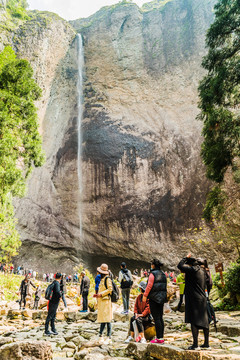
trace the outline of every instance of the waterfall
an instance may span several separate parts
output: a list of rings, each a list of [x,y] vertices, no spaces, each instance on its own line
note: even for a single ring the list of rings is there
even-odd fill
[[[82,182],[82,137],[81,129],[83,112],[83,81],[84,59],[84,51],[82,38],[81,34],[77,34],[77,51],[78,73],[78,81],[77,85],[78,101],[78,119],[77,123],[78,127],[78,147],[77,166],[78,176],[79,198],[78,204],[79,208],[79,213],[80,233],[80,239],[82,236],[82,208],[81,204],[82,200],[82,193],[83,189]]]

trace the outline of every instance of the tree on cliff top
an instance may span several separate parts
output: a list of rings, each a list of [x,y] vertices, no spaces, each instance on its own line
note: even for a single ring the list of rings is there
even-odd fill
[[[202,65],[208,72],[201,82],[199,88],[200,101],[199,106],[201,110],[200,117],[204,124],[203,129],[203,133],[204,139],[201,152],[203,160],[207,168],[207,177],[212,180],[218,183],[222,182],[225,173],[228,167],[233,165],[234,158],[239,157],[240,151],[240,113],[239,109],[240,99],[240,0],[220,0],[215,6],[215,11],[216,17],[207,34],[206,42],[209,49],[208,53],[203,60]]]
[[[26,9],[27,9],[28,5],[27,0],[7,0],[7,9],[8,11],[13,17],[21,19],[27,19],[28,17]]]
[[[17,249],[20,245],[19,236],[15,229],[16,222],[12,205],[12,196],[24,196],[26,178],[30,173],[33,166],[41,166],[44,161],[44,156],[42,150],[42,141],[38,131],[38,122],[36,108],[33,102],[41,96],[41,90],[38,86],[33,78],[33,70],[26,60],[17,59],[14,52],[10,47],[6,47],[0,55],[0,259],[10,262],[11,256],[16,255]]]

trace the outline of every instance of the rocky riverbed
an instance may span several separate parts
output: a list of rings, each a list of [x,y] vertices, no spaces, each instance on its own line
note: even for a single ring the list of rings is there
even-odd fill
[[[129,316],[122,315],[118,310],[114,312],[112,344],[101,344],[98,334],[99,324],[96,323],[96,313],[83,314],[78,312],[58,312],[56,325],[58,332],[57,336],[44,337],[44,322],[47,312],[27,310],[23,311],[15,310],[2,311],[0,327],[0,360],[64,360],[68,359],[103,360],[114,359],[118,360],[131,359],[139,359],[181,360],[240,359],[240,327],[239,323],[240,317],[240,312],[221,312],[217,314],[218,322],[218,332],[211,326],[210,339],[211,351],[185,351],[191,343],[191,336],[190,327],[184,323],[184,314],[172,312],[164,315],[165,327],[165,345],[139,344],[133,343],[127,344],[123,343],[128,334]],[[203,339],[202,333],[200,339],[200,345]]]

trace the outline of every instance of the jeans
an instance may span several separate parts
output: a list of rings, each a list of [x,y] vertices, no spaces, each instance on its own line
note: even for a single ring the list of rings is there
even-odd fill
[[[106,324],[107,324],[107,336],[110,337],[111,337],[112,329],[112,325],[109,321],[109,323],[101,323],[100,326],[100,334],[101,336],[103,332]]]
[[[45,324],[45,333],[49,332],[48,331],[49,325],[50,322],[52,332],[53,331],[56,331],[55,326],[55,322],[56,314],[58,306],[59,303],[51,303],[51,301],[49,302],[49,306],[48,315]]]
[[[163,308],[164,304],[160,304],[150,299],[149,302],[151,313],[153,317],[155,324],[156,334],[158,339],[162,339],[164,335],[164,331],[163,312]]]
[[[137,320],[136,321],[137,327],[139,332],[142,333],[144,332],[144,328],[149,324],[151,323],[150,318],[149,320],[149,316],[145,317],[138,317],[136,320],[134,315],[130,320],[130,331],[133,332],[134,332],[133,323],[133,321]]]
[[[33,309],[38,310],[38,304],[39,300],[36,300],[35,298]]]
[[[84,290],[82,294],[83,304],[83,310],[88,310],[88,297],[89,291]]]
[[[21,295],[20,304],[20,308],[21,310],[21,305],[23,301],[23,306],[25,309],[26,305],[26,298],[27,294],[26,293],[22,293]]]
[[[130,292],[130,288],[125,288],[127,289],[121,289],[122,293],[123,306],[124,310],[124,311],[128,311],[129,309],[129,302]]]
[[[66,300],[65,295],[66,294],[62,293],[62,298],[65,308],[67,308],[67,304]]]

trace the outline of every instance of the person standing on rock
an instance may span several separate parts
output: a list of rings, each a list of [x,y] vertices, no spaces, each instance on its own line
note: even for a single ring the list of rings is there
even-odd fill
[[[81,279],[82,277],[80,288],[80,295],[82,295],[83,303],[83,309],[79,312],[88,312],[88,297],[90,285],[90,280],[86,275],[85,271],[83,270],[81,273]]]
[[[34,302],[33,310],[38,310],[38,304],[41,297],[42,291],[42,290],[39,283],[37,283],[36,287]]]
[[[111,322],[113,318],[112,309],[112,304],[110,295],[111,295],[113,289],[112,285],[112,281],[109,276],[108,266],[107,264],[103,264],[96,269],[101,276],[101,281],[100,281],[98,293],[93,295],[98,299],[98,307],[97,322],[100,323],[100,330],[99,335],[101,339],[100,342],[106,344],[111,344],[111,338],[112,326]],[[107,338],[105,341],[102,337],[106,324],[107,326]]]
[[[21,311],[21,306],[23,302],[23,310],[25,309],[26,305],[26,298],[30,293],[30,285],[36,288],[36,286],[32,283],[30,279],[31,275],[32,274],[26,274],[24,280],[22,280],[20,287],[20,297],[21,295],[20,304],[20,309]]]
[[[144,302],[142,301],[143,297],[143,295],[146,289],[147,283],[143,281],[141,281],[139,285],[139,288],[141,293],[137,298],[135,302],[134,311],[134,316],[131,318],[130,323],[130,335],[125,341],[125,343],[129,343],[129,342],[134,340],[134,331],[133,322],[136,321],[137,329],[138,327],[139,334],[138,339],[137,337],[136,342],[146,343],[146,340],[144,334],[144,328],[151,323],[150,313],[149,300],[148,300]]]
[[[58,333],[56,330],[55,326],[55,322],[56,314],[60,299],[62,294],[61,295],[60,286],[60,281],[62,276],[61,273],[56,273],[55,280],[53,281],[52,296],[50,300],[49,299],[48,313],[47,318],[45,324],[45,335],[48,336],[53,334],[54,335],[58,335]],[[51,333],[49,330],[49,322],[51,326]]]
[[[177,276],[176,283],[179,287],[180,293],[180,299],[178,304],[177,311],[180,311],[181,306],[183,302],[184,293],[185,287],[185,274],[182,272]]]
[[[178,266],[179,270],[185,273],[185,322],[191,324],[191,328],[193,337],[193,344],[187,350],[199,350],[198,345],[198,337],[199,329],[203,329],[204,335],[204,344],[200,347],[209,349],[209,326],[207,310],[207,299],[205,294],[206,284],[206,274],[204,266],[204,260],[192,258],[190,253],[179,262]]]
[[[132,276],[131,271],[127,269],[126,264],[127,263],[123,262],[121,264],[121,270],[120,270],[118,279],[120,284],[122,296],[123,304],[123,309],[122,314],[128,314],[129,308],[129,306],[130,290],[133,283],[133,279]]]
[[[63,274],[61,278],[60,284],[60,288],[62,296],[63,304],[64,302],[65,311],[67,311],[67,304],[65,296],[66,292],[67,294],[66,281],[66,274]]]
[[[152,339],[151,343],[162,344],[164,343],[164,331],[163,310],[164,304],[167,300],[167,281],[165,273],[160,268],[164,265],[158,260],[154,258],[151,262],[151,268],[146,290],[145,289],[144,295],[142,301],[145,303],[148,297],[149,301],[150,308],[155,324],[157,338],[153,340]]]

